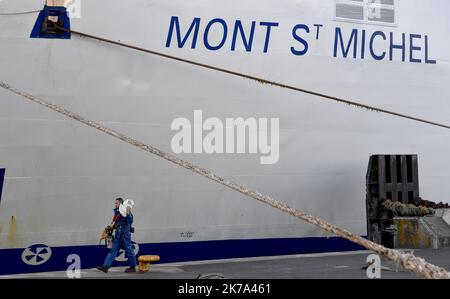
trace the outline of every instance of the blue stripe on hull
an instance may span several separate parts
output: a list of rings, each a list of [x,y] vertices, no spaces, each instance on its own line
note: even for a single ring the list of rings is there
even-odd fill
[[[4,169],[0,169],[0,202],[1,204],[2,193],[4,181],[5,173],[5,169],[3,168]]]
[[[157,243],[139,244],[139,255],[152,254],[160,255],[162,263],[217,259],[266,256],[345,251],[362,250],[363,248],[339,237],[321,238],[311,237],[309,238],[288,238],[266,239],[234,240],[208,241],[164,243]],[[52,254],[49,260],[40,266],[32,266],[25,264],[22,260],[23,249],[0,249],[0,275],[10,274],[66,270],[69,264],[66,260],[70,254],[78,254],[81,258],[81,268],[91,268],[102,264],[108,252],[107,247],[100,245],[84,245],[86,246],[51,247]],[[115,262],[113,266],[127,265],[127,262]]]
[[[53,16],[58,18],[59,25],[61,25],[66,29],[70,30],[70,19],[67,12],[66,8],[64,7],[49,6],[45,5],[44,9],[39,13],[38,17],[30,35],[30,38],[36,38],[59,39],[70,39],[72,34],[67,32],[49,33],[45,33],[42,31],[44,22],[49,16]]]

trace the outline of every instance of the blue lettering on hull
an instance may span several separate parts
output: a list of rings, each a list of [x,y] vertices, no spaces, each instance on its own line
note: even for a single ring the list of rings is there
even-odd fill
[[[241,20],[237,20],[233,23],[229,24],[223,19],[219,18],[215,18],[207,22],[202,34],[200,30],[202,23],[200,17],[195,17],[189,25],[185,26],[184,30],[181,29],[180,20],[179,16],[172,16],[170,21],[168,33],[165,46],[169,49],[173,44],[172,40],[175,39],[177,48],[183,48],[187,44],[192,49],[196,49],[198,40],[203,41],[203,47],[208,50],[212,51],[216,51],[224,48],[231,36],[229,51],[235,51],[238,45],[242,45],[246,52],[252,52],[253,48],[254,38],[256,29],[264,31],[260,35],[264,37],[263,45],[264,43],[263,53],[269,52],[269,41],[274,27],[278,27],[279,24],[275,22],[259,22],[257,27],[257,22],[253,21],[245,26]],[[211,35],[218,37],[218,42],[212,44],[210,40]]]
[[[376,31],[370,34],[367,30],[353,29],[346,35],[340,27],[336,27],[334,40],[333,55],[336,58],[340,57],[345,58],[349,57],[353,59],[361,58],[363,61],[366,57],[370,57],[374,60],[380,61],[385,60],[415,63],[436,64],[436,60],[430,59],[429,52],[428,35],[398,33],[390,32],[387,34],[381,31]]]
[[[230,22],[222,18],[214,18],[207,20],[198,17],[182,21],[180,16],[171,16],[165,46],[169,47],[197,49],[201,48],[211,51],[225,51],[234,52],[239,48],[249,53],[258,52],[266,53],[270,51],[271,40],[276,34],[280,34],[280,23],[274,22],[250,20],[245,22],[238,19]],[[334,27],[334,40],[326,42],[332,47],[330,52],[333,57],[338,59],[343,58],[358,60],[371,59],[377,61],[396,61],[427,64],[437,64],[436,60],[431,57],[428,35],[412,33],[373,31],[357,28],[348,28]],[[277,47],[285,48],[288,53],[298,57],[302,57],[310,53],[310,44],[322,42],[320,31],[327,29],[323,24],[306,24],[300,23],[292,26],[290,35],[291,42]],[[262,45],[262,49],[255,49],[254,44]]]

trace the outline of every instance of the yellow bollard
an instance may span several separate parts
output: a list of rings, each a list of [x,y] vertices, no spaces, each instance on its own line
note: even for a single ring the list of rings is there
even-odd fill
[[[138,257],[138,261],[139,263],[138,267],[138,271],[142,273],[148,272],[150,269],[150,262],[156,262],[160,261],[160,256],[156,255],[143,255]]]

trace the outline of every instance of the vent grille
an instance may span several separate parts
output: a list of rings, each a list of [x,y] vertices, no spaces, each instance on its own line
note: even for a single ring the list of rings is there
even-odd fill
[[[365,23],[392,25],[395,25],[396,21],[395,14],[395,0],[336,0],[336,12],[335,16],[337,20],[344,21],[349,21]]]
[[[394,4],[394,0],[370,0],[367,2],[373,4],[389,5],[393,6]],[[359,0],[359,2],[364,2],[364,0]]]
[[[369,8],[368,22],[369,21],[381,22],[390,23],[395,23],[395,13],[393,9],[379,8]]]
[[[359,20],[363,21],[364,19],[364,7],[359,5],[354,5],[338,3],[336,6],[336,17],[339,18],[343,18],[355,20]]]

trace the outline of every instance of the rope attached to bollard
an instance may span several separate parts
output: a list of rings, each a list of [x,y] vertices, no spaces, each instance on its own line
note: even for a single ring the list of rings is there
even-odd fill
[[[19,90],[10,85],[0,81],[0,87],[38,104],[75,120],[125,142],[157,156],[227,187],[296,217],[325,230],[375,252],[405,268],[426,278],[443,279],[450,279],[450,274],[445,269],[427,262],[423,259],[399,250],[389,249],[381,245],[365,239],[339,227],[333,225],[319,218],[309,214],[292,208],[282,202],[232,181],[221,177],[206,169],[181,159],[152,146],[139,141],[117,131],[113,130],[91,120],[34,96]]]

